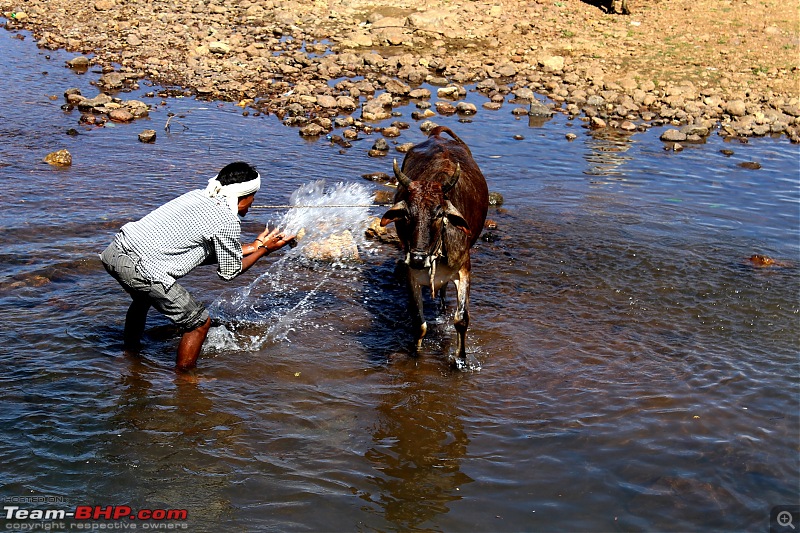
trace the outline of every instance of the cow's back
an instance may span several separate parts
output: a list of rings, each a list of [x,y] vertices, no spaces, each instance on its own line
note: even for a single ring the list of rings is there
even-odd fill
[[[466,219],[471,232],[469,246],[473,245],[481,234],[488,209],[488,187],[485,179],[466,144],[446,127],[440,126],[432,129],[427,140],[415,146],[406,154],[402,168],[403,172],[413,180],[432,180],[443,181],[454,173],[458,164],[461,171],[460,178],[454,187],[447,193],[447,197]],[[453,139],[439,137],[440,132],[447,132]],[[397,198],[402,197],[403,191],[398,190]]]

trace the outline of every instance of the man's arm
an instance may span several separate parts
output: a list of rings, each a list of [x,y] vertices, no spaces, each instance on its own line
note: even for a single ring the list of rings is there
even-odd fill
[[[288,236],[283,234],[276,228],[271,231],[267,228],[260,234],[252,244],[242,246],[243,257],[242,262],[242,272],[246,271],[262,257],[285,246],[295,237],[294,235]]]

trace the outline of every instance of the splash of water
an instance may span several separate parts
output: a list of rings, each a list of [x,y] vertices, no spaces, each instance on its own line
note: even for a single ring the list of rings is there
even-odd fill
[[[339,183],[326,191],[324,179],[301,185],[289,198],[290,205],[305,206],[290,209],[277,221],[270,220],[269,225],[278,227],[285,233],[302,235],[295,248],[285,248],[280,257],[249,285],[223,292],[209,307],[210,314],[223,324],[211,329],[204,350],[219,351],[256,350],[269,343],[290,341],[289,334],[304,326],[304,318],[319,305],[320,294],[325,284],[338,283],[344,273],[358,269],[358,258],[373,251],[369,241],[363,236],[369,222],[369,206],[372,202],[372,194],[363,185],[356,183]],[[330,247],[331,238],[338,238],[348,234],[348,249],[355,250],[355,254],[327,255],[322,260],[318,250]],[[328,207],[324,206],[353,206],[349,207]]]

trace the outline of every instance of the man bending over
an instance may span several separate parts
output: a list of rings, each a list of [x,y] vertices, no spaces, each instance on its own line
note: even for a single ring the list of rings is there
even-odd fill
[[[147,312],[152,305],[184,331],[178,347],[176,370],[185,371],[194,367],[211,325],[209,314],[205,307],[191,296],[176,280],[186,275],[199,265],[218,264],[217,275],[228,281],[249,269],[258,259],[288,244],[295,237],[283,235],[278,229],[266,229],[250,244],[240,244],[241,226],[238,217],[247,213],[261,184],[258,172],[246,162],[235,162],[224,167],[209,183],[206,189],[193,190],[163,205],[141,219],[124,225],[100,257],[107,272],[117,280],[133,299],[126,316],[124,335],[125,350],[138,351],[145,326]]]

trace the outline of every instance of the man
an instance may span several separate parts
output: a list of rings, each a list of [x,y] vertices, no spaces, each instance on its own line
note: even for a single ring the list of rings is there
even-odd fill
[[[283,235],[278,229],[266,229],[250,244],[240,245],[241,226],[238,217],[246,215],[260,186],[260,177],[256,169],[244,162],[235,162],[224,167],[209,183],[206,189],[193,190],[161,206],[140,220],[125,224],[108,247],[100,256],[106,271],[117,280],[133,299],[126,316],[124,338],[126,349],[137,351],[144,331],[147,313],[151,306],[169,318],[184,331],[178,347],[176,365],[177,371],[185,371],[194,367],[211,325],[209,314],[205,307],[191,296],[176,280],[202,264],[218,264],[217,275],[228,281],[249,269],[258,259],[288,244],[295,237]]]

